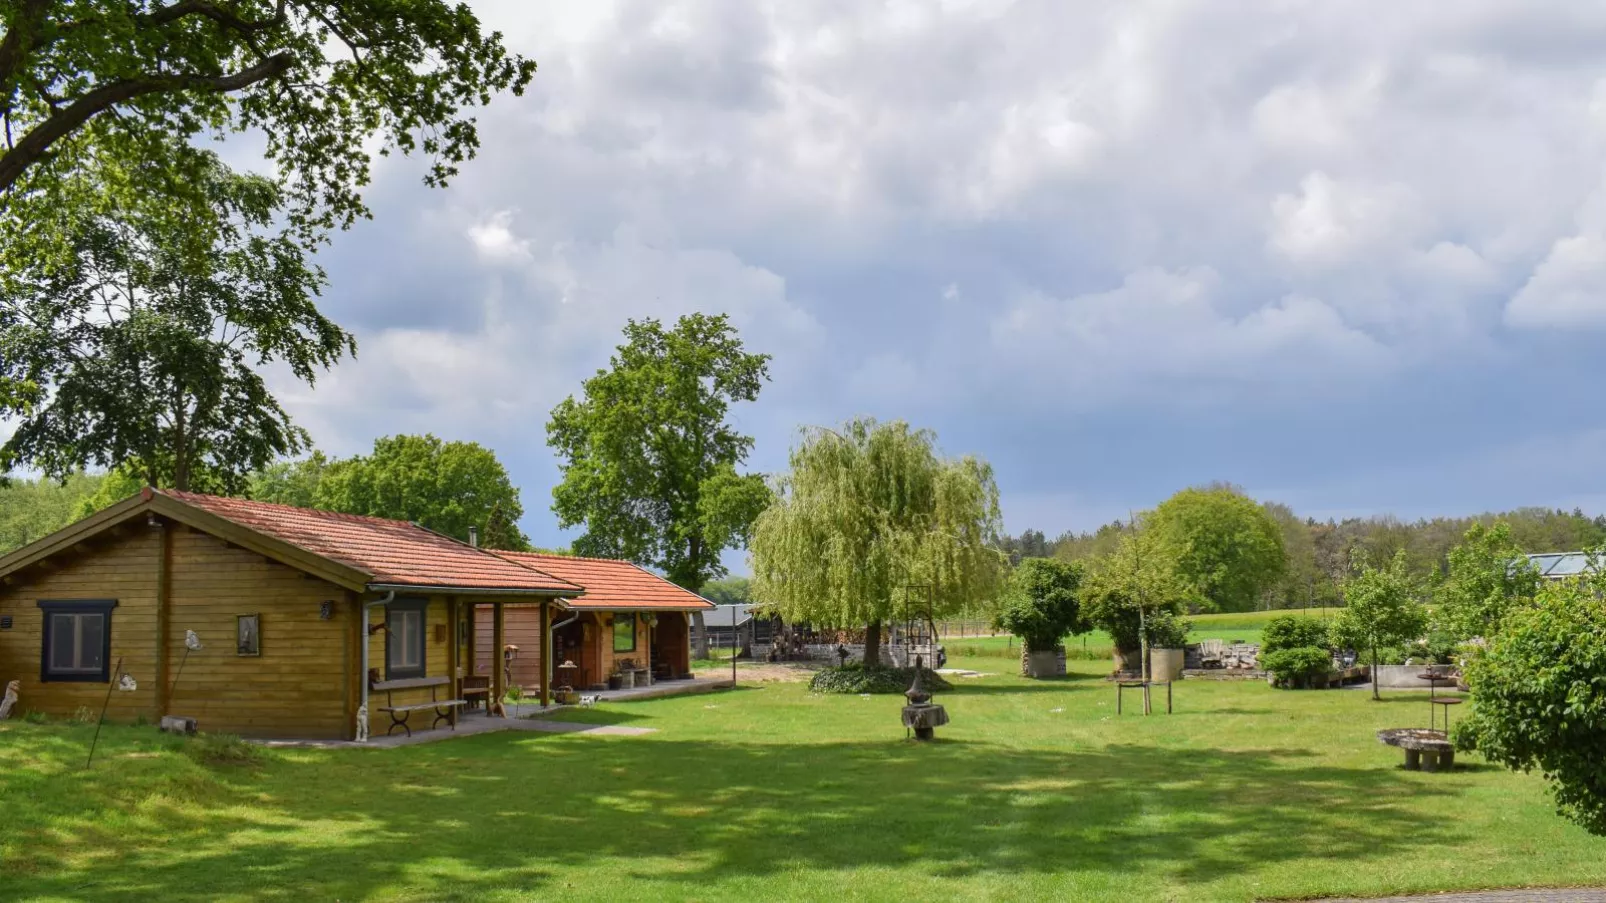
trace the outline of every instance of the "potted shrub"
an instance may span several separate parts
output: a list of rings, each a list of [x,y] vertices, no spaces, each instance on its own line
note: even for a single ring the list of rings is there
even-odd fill
[[[1185,660],[1185,648],[1189,626],[1187,621],[1174,613],[1160,612],[1149,618],[1146,626],[1149,645],[1150,676],[1152,680],[1169,681],[1178,679],[1182,676]]]
[[[1082,573],[1079,565],[1054,559],[1025,559],[1014,571],[1003,599],[993,618],[994,626],[1021,638],[1024,649],[1023,675],[1034,678],[1064,676],[1062,638],[1069,633],[1085,631],[1077,595]]]

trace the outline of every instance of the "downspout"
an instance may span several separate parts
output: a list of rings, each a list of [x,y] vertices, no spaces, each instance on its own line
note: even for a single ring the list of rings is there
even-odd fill
[[[557,657],[555,642],[555,631],[574,622],[579,618],[581,613],[577,611],[571,614],[567,619],[549,624],[547,646],[552,652],[544,666],[547,672],[547,676],[549,687],[555,678],[555,661]]]
[[[358,716],[363,720],[361,735],[366,741],[368,722],[368,711],[370,687],[368,677],[370,669],[370,632],[368,613],[374,607],[391,603],[395,597],[395,590],[389,590],[382,598],[364,604],[361,608],[360,628],[361,654],[361,669],[359,677],[361,684],[361,703]]]

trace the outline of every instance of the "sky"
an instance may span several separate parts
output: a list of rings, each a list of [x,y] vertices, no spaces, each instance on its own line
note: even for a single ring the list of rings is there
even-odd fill
[[[756,441],[750,469],[780,471],[801,427],[869,415],[935,429],[945,453],[982,455],[996,467],[1007,529],[1087,530],[1193,485],[1221,479],[1319,518],[1390,512],[1408,518],[1535,505],[1606,510],[1606,414],[1599,403],[1606,336],[1606,4],[1542,0],[1064,3],[1057,0],[712,0],[635,2],[474,2],[483,22],[540,65],[525,97],[501,96],[480,116],[482,150],[447,191],[424,188],[421,161],[386,158],[368,195],[376,218],[338,236],[322,256],[331,278],[323,309],[358,335],[360,354],[308,387],[277,380],[288,407],[326,452],[357,454],[383,434],[426,431],[493,447],[524,494],[524,529],[539,546],[565,542],[547,506],[560,471],[544,440],[548,411],[607,361],[628,318],[728,312],[750,350],[773,354],[770,385],[731,415]]]

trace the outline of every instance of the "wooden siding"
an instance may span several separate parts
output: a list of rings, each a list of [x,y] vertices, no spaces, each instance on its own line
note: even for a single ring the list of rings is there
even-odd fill
[[[425,677],[453,677],[453,661],[451,655],[451,625],[448,597],[443,595],[413,596],[397,593],[396,602],[422,598],[428,601],[425,619]],[[386,680],[386,633],[381,630],[369,634],[369,668],[377,671],[379,680]],[[387,702],[387,693],[370,692],[369,719],[372,735],[382,736],[390,722],[388,715],[377,710]],[[399,705],[426,702],[431,698],[430,690],[426,688],[396,692],[388,697]],[[371,626],[382,626],[386,620],[386,606],[378,605],[369,609],[368,619]],[[436,698],[449,699],[454,694],[453,685],[436,689]],[[411,720],[416,731],[420,715],[425,713],[415,713]],[[423,723],[426,728],[430,725],[427,719]]]
[[[169,668],[175,678],[167,713],[196,717],[202,730],[258,737],[346,738],[354,732],[346,711],[347,683],[357,666],[348,662],[347,636],[350,606],[344,589],[187,527],[173,532],[168,648]],[[236,617],[251,614],[260,615],[260,656],[239,656],[236,643]],[[185,630],[195,630],[204,648],[185,656]],[[332,601],[337,616],[327,621],[320,619],[321,602]]]
[[[119,606],[112,611],[109,669],[114,669],[119,658],[123,659],[123,669],[139,682],[136,692],[112,692],[106,718],[121,721],[155,717],[157,679],[157,584],[161,529],[136,520],[122,534],[105,534],[93,545],[84,543],[14,575],[11,583],[0,586],[0,616],[12,617],[12,628],[0,631],[0,686],[13,679],[21,681],[18,712],[37,711],[55,717],[73,716],[81,707],[97,715],[108,695],[106,682],[40,682],[43,619],[38,600],[115,599]]]
[[[511,686],[517,686],[528,692],[535,692],[539,684],[541,668],[540,611],[538,606],[522,607],[504,606],[504,644],[518,645],[519,651],[513,663]],[[491,603],[483,603],[476,606],[474,622],[475,654],[475,675],[491,677],[493,664],[501,659],[496,652],[492,635],[493,612]]]

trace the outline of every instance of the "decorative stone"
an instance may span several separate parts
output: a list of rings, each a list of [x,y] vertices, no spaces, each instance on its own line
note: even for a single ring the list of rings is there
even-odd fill
[[[948,724],[948,717],[943,706],[930,703],[931,695],[923,686],[923,664],[922,657],[917,655],[915,661],[915,676],[911,686],[904,695],[909,702],[902,710],[902,722],[906,728],[913,730],[915,739],[919,741],[929,741],[934,739],[936,727]]]
[[[162,716],[159,729],[165,732],[190,735],[195,734],[198,729],[197,719],[191,717],[181,716]]]
[[[356,724],[355,728],[356,738],[356,742],[363,743],[368,741],[369,737],[369,714],[367,706],[359,706],[356,715]]]
[[[1404,769],[1409,770],[1419,770],[1431,772],[1448,771],[1454,767],[1454,748],[1443,731],[1416,728],[1402,728],[1377,731],[1377,738],[1383,743],[1404,750]]]
[[[18,700],[20,689],[20,681],[12,679],[6,686],[4,695],[0,702],[0,721],[7,720]]]

